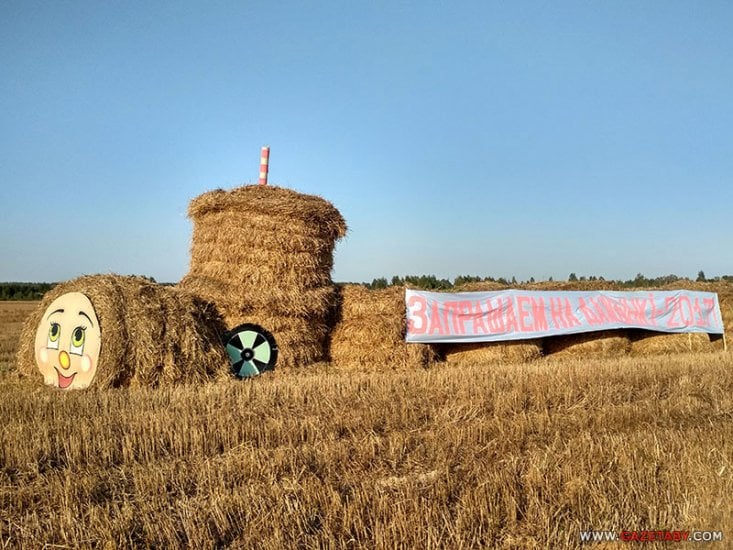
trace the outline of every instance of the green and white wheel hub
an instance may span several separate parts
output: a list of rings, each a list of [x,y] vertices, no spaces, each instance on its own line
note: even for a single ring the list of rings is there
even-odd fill
[[[239,378],[247,378],[257,376],[265,371],[274,370],[278,354],[278,348],[274,337],[266,330],[255,324],[248,323],[239,326],[229,332],[226,338],[226,349],[230,359],[233,374]]]

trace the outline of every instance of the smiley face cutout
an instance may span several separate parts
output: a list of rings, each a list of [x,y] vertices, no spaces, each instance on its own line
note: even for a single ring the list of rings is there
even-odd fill
[[[37,329],[35,340],[35,357],[38,368],[44,378],[45,384],[63,389],[83,389],[90,385],[96,373],[101,346],[101,328],[93,306],[87,296],[78,292],[73,292],[62,295],[52,302],[46,310]]]

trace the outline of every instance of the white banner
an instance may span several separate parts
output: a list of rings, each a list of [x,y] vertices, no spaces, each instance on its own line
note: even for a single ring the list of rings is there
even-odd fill
[[[512,290],[488,292],[440,293],[412,290],[407,289],[405,298],[407,318],[406,341],[427,343],[452,342],[471,342],[516,340],[613,329],[634,328],[673,333],[697,332],[715,334],[723,334],[723,324],[717,293],[685,291],[644,291],[626,292],[604,291],[532,291]]]

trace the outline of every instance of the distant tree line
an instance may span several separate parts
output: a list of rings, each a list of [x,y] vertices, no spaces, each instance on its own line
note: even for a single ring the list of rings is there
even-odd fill
[[[371,289],[382,289],[392,286],[405,286],[428,290],[449,290],[469,283],[484,282],[493,282],[505,285],[535,283],[535,278],[531,277],[527,280],[518,281],[514,276],[509,279],[502,277],[485,277],[466,275],[459,275],[452,281],[432,275],[414,275],[400,276],[396,275],[389,279],[383,277],[373,279],[370,283],[364,282],[365,286]],[[57,283],[0,282],[0,301],[40,300],[44,294],[53,288]],[[652,278],[647,277],[639,272],[635,278],[624,281],[620,280],[608,280],[629,288],[662,286],[687,279],[673,274]],[[733,275],[725,275],[707,279],[702,269],[698,274],[696,281],[701,282],[717,282],[724,281],[733,283]],[[607,281],[601,276],[578,276],[574,272],[569,275],[567,280],[571,282],[580,281]],[[174,287],[175,283],[164,282],[158,284]],[[143,276],[147,281],[156,282],[153,277]],[[552,282],[553,278],[549,277],[548,281]]]
[[[29,301],[40,300],[46,292],[50,290],[59,283],[50,283],[8,282],[0,282],[0,301]],[[154,277],[144,276],[140,276],[151,282],[156,283]],[[164,286],[172,286],[176,283],[159,283]]]
[[[502,277],[497,278],[466,275],[457,276],[453,281],[443,278],[439,278],[434,275],[414,275],[400,276],[396,275],[389,279],[383,277],[373,279],[371,283],[361,283],[371,289],[382,289],[392,286],[406,286],[429,290],[449,290],[469,283],[484,282],[494,282],[506,285],[534,283],[536,278],[532,277],[526,281],[519,281],[514,276],[509,279]],[[632,288],[661,286],[687,279],[673,274],[650,278],[639,272],[634,279],[625,280],[609,280],[609,282]],[[695,281],[702,282],[715,282],[724,281],[733,283],[733,275],[717,276],[713,278],[707,278],[701,269]],[[603,276],[579,276],[574,272],[568,276],[568,282],[587,281],[607,281]],[[553,278],[549,277],[548,281],[552,282]]]
[[[34,283],[12,282],[0,283],[0,301],[40,300],[44,294],[53,288],[58,283]]]

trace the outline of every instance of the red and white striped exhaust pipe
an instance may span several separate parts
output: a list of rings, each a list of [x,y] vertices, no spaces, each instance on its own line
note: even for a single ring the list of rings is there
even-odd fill
[[[269,162],[269,158],[270,150],[269,146],[263,146],[261,150],[259,181],[259,185],[267,185],[268,181]]]

